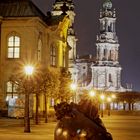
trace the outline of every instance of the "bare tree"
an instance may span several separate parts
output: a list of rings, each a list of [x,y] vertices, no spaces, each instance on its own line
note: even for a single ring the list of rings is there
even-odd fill
[[[44,74],[43,79],[44,77],[43,82],[44,80],[43,87],[44,98],[45,108],[44,112],[45,118],[45,123],[49,122],[48,121],[48,110],[47,112],[48,108],[47,109],[48,102],[48,98],[54,98],[54,100],[57,96],[59,91],[59,83],[60,85],[59,78],[59,72],[57,70],[53,69],[47,69],[47,70]]]
[[[72,82],[71,78],[71,74],[70,73],[66,68],[62,68],[61,71],[59,81],[60,79],[60,86],[58,98],[62,101],[66,101],[66,102],[70,100],[70,99],[73,95],[71,89],[70,91],[70,86]]]

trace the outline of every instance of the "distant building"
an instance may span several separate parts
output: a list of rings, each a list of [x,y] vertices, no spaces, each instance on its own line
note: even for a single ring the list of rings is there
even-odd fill
[[[118,38],[116,34],[116,13],[115,9],[112,9],[112,2],[109,0],[105,0],[104,4],[103,2],[103,7],[100,12],[100,20],[99,18],[100,24],[100,32],[98,36],[97,34],[96,47],[96,60],[95,60],[90,63],[92,76],[91,78],[91,82],[87,85],[85,85],[86,90],[87,89],[91,89],[93,88],[97,90],[111,91],[118,92],[123,92],[127,90],[132,90],[130,89],[126,89],[122,87],[121,82],[121,72],[122,68],[119,63],[119,46]],[[80,71],[85,71],[81,69]],[[79,65],[79,63],[76,64]]]
[[[57,15],[53,16],[50,12],[46,17],[40,10],[31,0],[0,0],[0,58],[0,110],[4,110],[6,101],[12,103],[13,103],[17,97],[17,92],[15,89],[15,85],[9,81],[9,77],[14,73],[16,69],[19,64],[34,63],[38,63],[45,67],[50,67],[58,70],[63,67],[68,68],[68,58],[70,48],[67,44],[67,36],[68,28],[70,25],[70,20],[68,16],[64,14],[64,10],[61,15]],[[43,110],[43,100],[40,103],[40,110]]]
[[[79,87],[77,91],[77,101],[79,101],[80,97],[79,95],[82,94],[87,91],[88,93],[90,90],[94,90],[97,92],[97,96],[100,101],[100,96],[98,95],[104,94],[104,101],[101,106],[101,104],[100,103],[100,108],[101,110],[103,104],[104,110],[111,108],[109,109],[113,110],[117,110],[130,111],[130,113],[136,110],[140,110],[140,93],[138,92],[132,91],[132,85],[130,84],[126,84],[126,88],[123,87],[121,83],[121,74],[122,68],[119,63],[119,48],[120,44],[119,44],[117,35],[116,34],[116,13],[115,9],[112,8],[112,4],[111,0],[105,0],[103,4],[103,6],[100,12],[100,19],[99,17],[100,25],[100,31],[98,36],[97,34],[96,45],[96,57],[91,56],[93,55],[77,56],[76,63],[77,72],[76,75],[76,80]],[[111,101],[107,101],[110,97]]]
[[[76,78],[76,83],[77,83],[79,87],[84,87],[90,84],[92,75],[91,67],[92,63],[95,63],[95,58],[91,55],[85,55],[83,56],[77,56],[76,62],[76,66],[77,72],[75,75],[77,75]]]

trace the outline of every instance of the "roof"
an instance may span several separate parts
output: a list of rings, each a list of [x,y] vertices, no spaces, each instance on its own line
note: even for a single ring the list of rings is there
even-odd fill
[[[95,57],[90,54],[89,55],[85,55],[79,56],[78,57],[76,60],[77,63],[91,63],[96,61]]]
[[[55,0],[55,2],[72,2],[72,0]]]
[[[45,16],[37,6],[30,0],[0,0],[0,16],[5,17],[39,17],[44,19],[45,17]]]
[[[46,17],[44,13],[31,1],[33,0],[0,0],[0,16],[5,17],[39,17],[45,21],[47,25],[55,25],[59,24],[60,21],[62,21],[65,15],[52,16],[50,12],[49,11],[47,16]]]

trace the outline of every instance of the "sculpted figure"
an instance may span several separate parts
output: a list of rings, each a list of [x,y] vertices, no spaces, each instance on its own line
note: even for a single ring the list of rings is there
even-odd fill
[[[59,104],[54,107],[56,112],[56,116],[59,121],[58,121],[54,134],[54,140],[112,140],[112,137],[110,133],[108,133],[100,118],[99,117],[98,112],[98,108],[97,106],[98,104],[96,100],[88,99],[88,97],[86,96],[84,96],[79,103],[80,104],[75,104],[73,103],[69,104],[65,102],[63,102]]]

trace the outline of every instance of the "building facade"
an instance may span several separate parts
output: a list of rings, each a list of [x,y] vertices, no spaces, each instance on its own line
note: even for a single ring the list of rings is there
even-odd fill
[[[62,67],[68,67],[68,56],[69,48],[67,44],[67,31],[70,24],[70,20],[67,15],[53,16],[48,16],[44,15],[36,5],[30,0],[1,0],[0,3],[0,110],[3,110],[6,106],[6,102],[14,102],[17,97],[17,93],[16,88],[9,80],[10,76],[15,72],[17,67],[22,66],[28,64],[39,64],[45,67],[50,67],[58,70]],[[41,110],[43,110],[43,105],[40,105]]]
[[[70,20],[70,25],[68,31],[68,33],[67,42],[71,49],[70,48],[69,55],[69,71],[70,71],[72,76],[73,82],[76,82],[77,79],[76,78],[77,68],[75,67],[76,53],[76,43],[77,41],[74,29],[74,20],[76,13],[75,15],[74,8],[75,8],[74,5],[73,0],[55,0],[55,3],[53,4],[52,15],[56,16],[57,15],[61,15],[63,11],[66,11],[66,14],[69,16]]]
[[[77,74],[76,77],[77,81],[76,81],[79,87],[85,87],[89,85],[91,81],[92,73],[91,68],[91,64],[95,62],[95,57],[94,59],[93,55],[85,55],[83,56],[77,56],[76,63],[77,70]]]
[[[118,92],[131,91],[133,86],[129,85],[128,84],[127,88],[122,87],[121,82],[121,74],[122,68],[120,64],[119,63],[119,48],[120,46],[116,32],[116,12],[112,5],[112,4],[111,0],[105,0],[103,4],[102,8],[100,11],[100,16],[99,21],[100,25],[99,34],[97,35],[96,44],[96,54],[95,58],[88,58],[80,57],[76,59],[76,63],[77,71],[76,75],[77,83],[78,83],[80,87],[79,89],[87,89],[87,90],[91,89],[107,91]],[[87,81],[83,79],[88,79]],[[90,79],[90,83],[89,84],[89,79]],[[90,77],[92,78],[88,78],[89,77]]]

